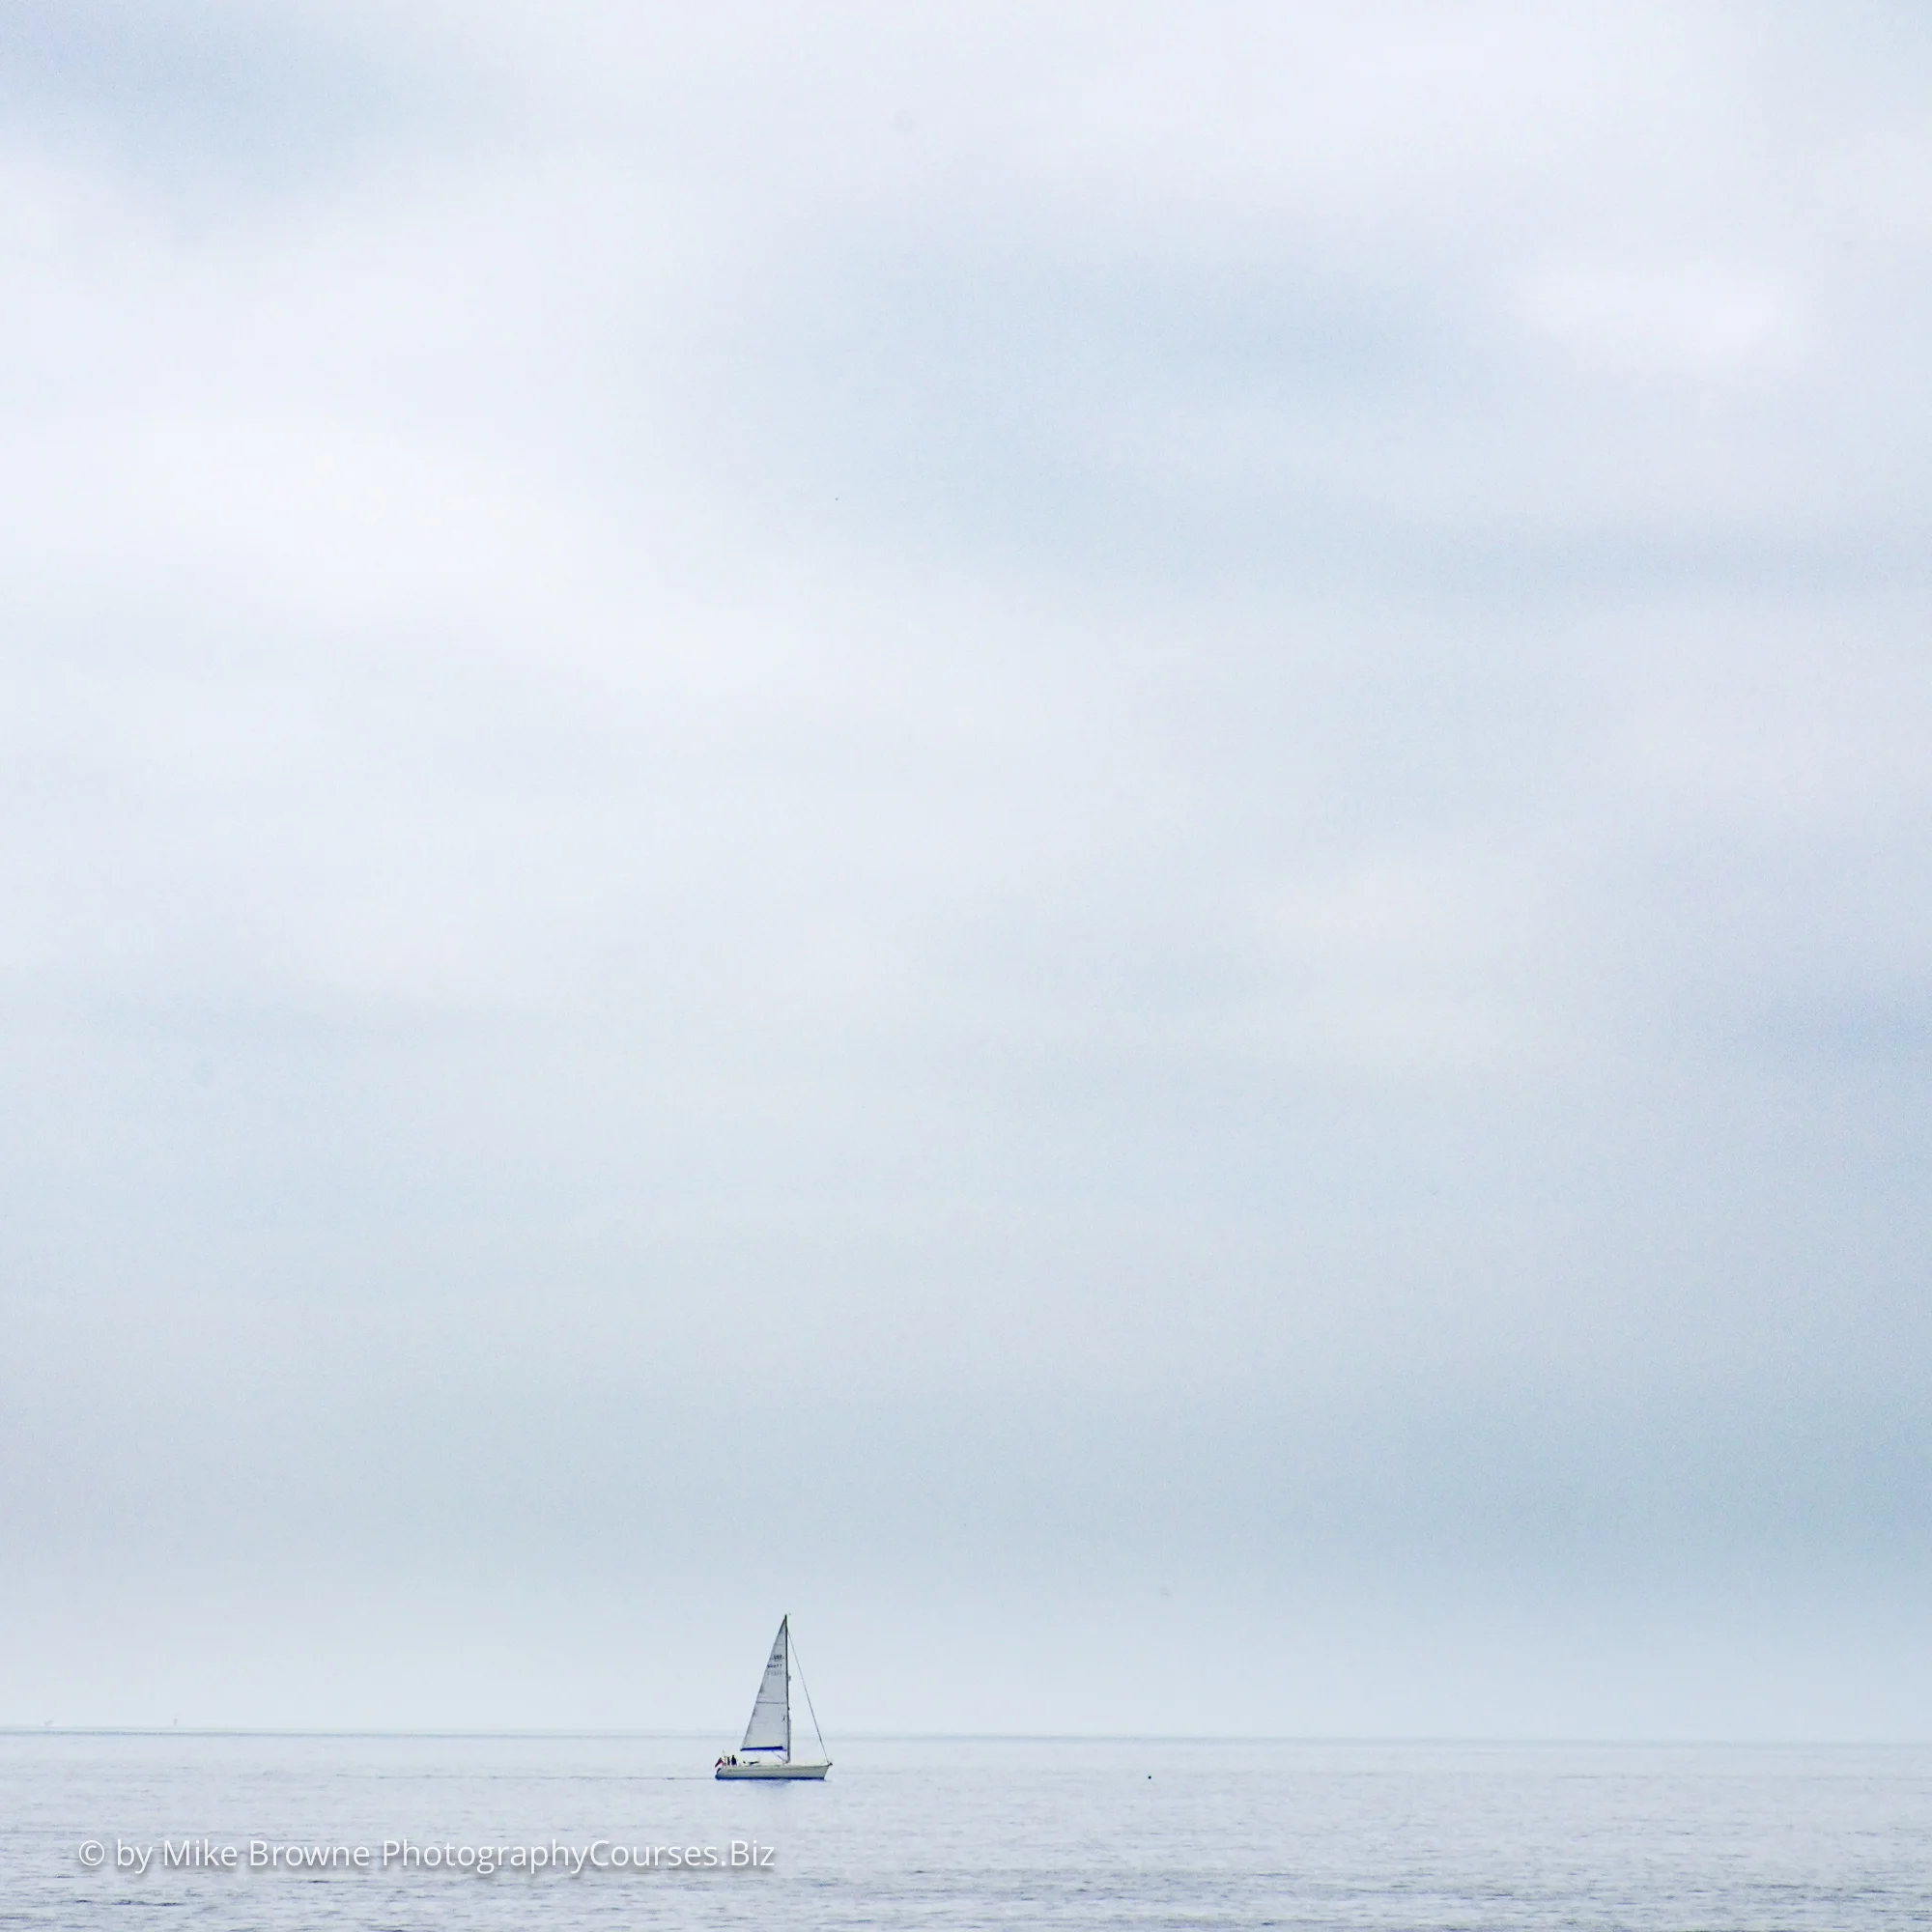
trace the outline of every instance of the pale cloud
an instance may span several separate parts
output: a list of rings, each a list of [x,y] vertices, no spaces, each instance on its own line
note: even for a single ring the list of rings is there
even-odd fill
[[[1008,9],[265,8],[27,9],[6,57],[0,696],[5,1230],[11,1708],[40,1719],[43,1682],[131,1720],[165,1637],[177,1707],[229,1719],[357,1720],[567,1722],[590,1710],[592,1665],[482,1712],[420,1662],[456,1619],[491,1656],[554,1647],[580,1601],[595,1652],[703,1653],[745,1513],[784,1509],[770,1547],[869,1723],[1085,1722],[1130,1663],[1168,1725],[1281,1725],[1612,1723],[1600,1690],[1479,1634],[1591,1616],[1620,1685],[1669,1664],[1683,1730],[1731,1724],[1748,1700],[1696,1695],[1751,1576],[1789,1614],[1758,1688],[1764,1726],[1865,1726],[1911,1644],[1832,1706],[1794,1604],[1819,1590],[1857,1616],[1919,1522],[1928,983],[1921,359],[1914,319],[1932,264],[1919,36],[1883,8]],[[919,1706],[891,1634],[952,1616],[971,1698]],[[184,1498],[244,1511],[270,1492],[301,1506],[222,1568]],[[1262,1641],[1318,1660],[1270,1690],[1162,1664]],[[249,1635],[245,1697],[189,1636],[203,1590]],[[706,1664],[653,1677],[625,1721],[705,1719]],[[1114,1608],[1179,1577],[1186,1620],[1098,1641]],[[777,1473],[740,1417],[810,1415]],[[111,1634],[119,1677],[89,1679],[67,1603]],[[321,1590],[324,1657],[272,1605]]]
[[[1523,295],[1523,310],[1530,326],[1588,362],[1631,374],[1711,381],[1773,378],[1792,374],[1802,355],[1803,335],[1795,300],[1773,280],[1735,270],[1696,264],[1684,268],[1571,269],[1547,271],[1532,280]]]

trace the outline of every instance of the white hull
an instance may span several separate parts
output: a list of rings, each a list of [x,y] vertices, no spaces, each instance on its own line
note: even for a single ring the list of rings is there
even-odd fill
[[[720,1764],[715,1769],[715,1776],[720,1779],[823,1779],[830,1768],[830,1761],[817,1763],[753,1763]]]

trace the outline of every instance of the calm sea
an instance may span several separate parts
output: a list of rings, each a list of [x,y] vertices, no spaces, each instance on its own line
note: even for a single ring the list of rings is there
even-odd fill
[[[824,1786],[717,1785],[709,1776],[710,1742],[662,1739],[14,1734],[0,1738],[0,1928],[220,1928],[610,1927],[1463,1927],[1854,1928],[1932,1925],[1932,1748],[1777,1747],[1039,1741],[844,1741]]]

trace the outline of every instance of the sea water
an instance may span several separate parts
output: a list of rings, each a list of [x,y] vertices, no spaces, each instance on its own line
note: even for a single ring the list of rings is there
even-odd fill
[[[654,1737],[357,1737],[14,1733],[0,1735],[0,1928],[325,1928],[884,1927],[1733,1928],[1888,1928],[1932,1924],[1932,1748],[944,1739],[840,1741],[826,1783],[716,1783],[711,1741]]]

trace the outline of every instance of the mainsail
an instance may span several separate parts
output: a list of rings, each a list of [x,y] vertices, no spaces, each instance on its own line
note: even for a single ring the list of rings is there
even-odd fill
[[[788,1616],[781,1619],[761,1682],[741,1748],[746,1751],[776,1750],[789,1758],[791,1742],[789,1695],[789,1648]]]

